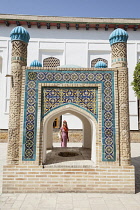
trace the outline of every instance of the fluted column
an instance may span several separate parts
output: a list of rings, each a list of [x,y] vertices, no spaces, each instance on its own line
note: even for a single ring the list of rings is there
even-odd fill
[[[112,52],[111,61],[112,59],[112,68],[114,68],[118,67],[118,68],[122,67],[126,67],[127,65],[127,46],[125,42],[118,42],[120,43],[116,43],[111,46]]]
[[[129,104],[128,85],[128,77],[127,58],[127,44],[126,44],[128,36],[127,32],[122,29],[115,29],[118,31],[114,31],[110,36],[110,41],[112,52],[112,68],[118,68],[118,96],[119,102],[118,100],[119,110],[118,109],[119,117],[119,126],[120,146],[120,152],[119,150],[120,156],[120,165],[130,165],[130,160],[131,156],[130,151],[130,136],[129,117]]]
[[[128,69],[126,68],[120,68],[118,72],[118,82],[119,100],[119,118],[120,136],[120,161],[121,165],[130,165],[131,154],[130,153],[130,134],[129,117],[129,106],[128,85]]]
[[[10,99],[10,107],[9,120],[8,139],[8,152],[7,154],[8,164],[18,164],[19,158],[19,148],[20,128],[20,123],[21,103],[21,98],[22,78],[22,66],[26,66],[27,64],[27,42],[17,39],[19,36],[15,36],[15,33],[14,35],[15,39],[12,39],[12,47],[11,66],[11,80]],[[18,30],[18,35],[19,35],[19,31]]]

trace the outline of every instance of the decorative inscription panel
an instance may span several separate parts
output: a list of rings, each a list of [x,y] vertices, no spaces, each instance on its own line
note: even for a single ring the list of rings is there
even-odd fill
[[[97,120],[97,107],[98,109],[97,100],[97,88],[58,88],[54,87],[50,88],[46,87],[42,90],[43,99],[42,100],[42,117],[47,114],[47,113],[53,109],[62,105],[70,103],[71,104],[75,104],[91,112]]]
[[[100,83],[102,86],[102,110],[97,111],[102,114],[102,161],[115,161],[116,157],[115,138],[115,123],[114,100],[114,72],[112,71],[68,71],[38,70],[26,70],[26,77],[25,94],[24,117],[23,141],[23,157],[22,157],[24,161],[34,161],[36,158],[36,132],[38,104],[38,83],[83,83]],[[80,107],[85,109],[91,113],[97,120],[97,113],[95,116],[95,111],[97,108],[97,104],[95,109],[95,105],[90,111],[90,108],[85,106],[87,98],[84,98],[82,94],[82,100],[84,101],[81,105],[79,104]],[[76,102],[76,99],[73,98],[72,93],[74,96],[74,88],[72,89],[65,88],[65,93],[67,96],[67,100],[72,100]],[[91,91],[92,87],[83,89],[83,92],[87,90]],[[73,90],[69,98],[68,96],[68,90]],[[42,110],[42,115],[47,114],[47,106],[46,111]],[[55,108],[57,107],[57,103],[58,102],[54,103]],[[48,90],[53,91],[53,87],[52,89],[46,88]],[[49,98],[51,99],[52,93]],[[52,111],[49,108],[48,111]],[[56,89],[54,86],[54,90]],[[59,89],[62,90],[62,88]],[[95,90],[95,88],[92,89]]]

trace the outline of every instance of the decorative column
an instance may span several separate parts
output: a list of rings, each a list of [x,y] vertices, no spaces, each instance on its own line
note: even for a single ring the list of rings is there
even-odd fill
[[[122,29],[118,28],[112,32],[109,38],[110,43],[112,50],[112,67],[114,68],[118,68],[118,84],[119,112],[119,123],[118,121],[120,136],[120,165],[130,165],[130,160],[131,156],[130,151],[130,137],[129,118],[129,105],[128,86],[128,77],[127,58],[127,43],[128,35],[126,31]]]
[[[21,97],[22,77],[22,66],[26,66],[27,64],[27,47],[30,37],[28,32],[23,27],[19,26],[12,30],[10,35],[12,44],[11,68],[11,72],[12,82],[10,93],[10,108],[9,119],[8,140],[8,155],[7,160],[8,158],[8,164],[18,164],[19,158],[19,148],[20,128],[20,123],[21,103]]]

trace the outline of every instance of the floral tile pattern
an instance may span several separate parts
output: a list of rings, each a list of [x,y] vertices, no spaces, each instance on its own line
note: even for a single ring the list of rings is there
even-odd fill
[[[48,113],[50,111],[55,108],[65,104],[74,104],[77,106],[83,107],[86,110],[91,111],[94,116],[97,120],[98,112],[97,114],[98,107],[97,102],[97,88],[61,88],[51,87],[53,88],[46,87],[41,91],[43,92],[42,107],[42,117]]]

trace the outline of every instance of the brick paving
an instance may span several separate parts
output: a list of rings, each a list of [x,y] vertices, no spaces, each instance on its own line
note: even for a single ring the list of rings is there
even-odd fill
[[[135,165],[136,171],[136,194],[116,194],[94,193],[35,193],[37,194],[27,193],[29,194],[24,193],[8,194],[0,193],[0,209],[3,210],[40,210],[124,210],[122,209],[135,210],[140,209],[140,143],[131,143],[132,164]],[[6,159],[7,143],[1,143],[0,146],[0,191],[2,191],[2,166],[6,163]]]

